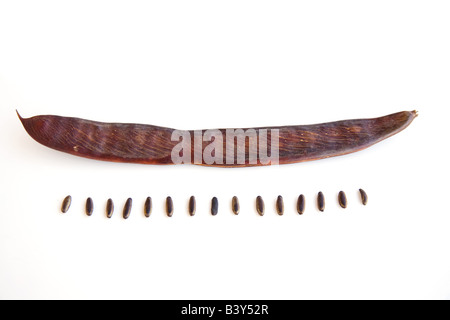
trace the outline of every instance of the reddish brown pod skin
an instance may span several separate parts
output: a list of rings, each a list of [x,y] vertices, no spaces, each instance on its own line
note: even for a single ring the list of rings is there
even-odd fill
[[[25,129],[34,140],[48,147],[75,155],[88,158],[107,161],[148,164],[166,165],[173,164],[171,156],[172,150],[179,142],[171,140],[174,129],[150,125],[115,123],[106,123],[76,118],[47,115],[24,118],[18,115]],[[311,125],[288,126],[260,128],[250,128],[255,130],[266,129],[279,129],[279,164],[287,164],[315,160],[352,153],[364,149],[389,137],[405,129],[417,115],[416,111],[404,111],[377,118],[347,120]],[[225,167],[237,167],[262,166],[258,154],[254,155],[255,163],[249,163],[250,142],[247,138],[245,142],[246,156],[245,163],[238,164],[236,152],[233,163],[209,164],[203,162],[198,165]],[[191,129],[191,158],[194,159],[194,131]],[[202,142],[202,151],[211,142]],[[269,151],[271,147],[271,139],[268,137],[267,146]],[[227,129],[218,129],[225,136]],[[224,142],[224,155],[226,155],[226,147]],[[234,144],[235,149],[237,143],[235,139]]]

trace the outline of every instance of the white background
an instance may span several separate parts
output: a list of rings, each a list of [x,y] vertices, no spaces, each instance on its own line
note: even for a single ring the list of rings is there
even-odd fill
[[[236,1],[0,1],[0,144],[1,148],[0,187],[0,298],[65,299],[338,299],[386,299],[450,298],[450,244],[448,128],[450,99],[450,5],[445,1]],[[26,117],[42,114],[73,116],[101,121],[143,123],[185,129],[306,124],[355,118],[375,117],[404,110],[419,110],[420,115],[405,131],[362,152],[320,161],[274,167],[227,169],[187,166],[166,167],[102,162],[80,158],[48,149],[31,139],[20,124],[14,109]],[[122,206],[128,196],[135,200],[130,220],[121,219]],[[306,195],[307,205],[305,216],[299,216],[294,209],[299,193]],[[146,196],[153,196],[154,207],[151,218],[145,220],[142,207]],[[257,194],[266,200],[266,215],[260,218],[253,207]],[[327,200],[325,213],[320,213],[314,204],[316,192],[323,191]],[[176,209],[171,219],[164,215],[164,198],[171,195]],[[104,213],[107,198],[114,198],[117,211],[110,221]],[[285,198],[286,214],[277,217],[274,207],[278,194]],[[89,218],[84,215],[84,203],[87,196],[94,198],[95,214]],[[189,196],[197,197],[197,215],[190,218],[186,212]],[[242,211],[238,217],[231,213],[230,202],[233,195],[239,196]],[[66,215],[60,213],[61,200],[69,193],[73,198],[72,206]],[[341,210],[335,197],[340,190],[347,191],[349,206]],[[210,198],[219,197],[219,215],[209,215]],[[357,190],[364,187],[370,197],[367,207],[361,206]]]

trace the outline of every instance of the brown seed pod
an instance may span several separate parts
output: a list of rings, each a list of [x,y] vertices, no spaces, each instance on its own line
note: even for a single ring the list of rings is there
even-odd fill
[[[194,196],[191,196],[189,200],[189,203],[188,208],[189,214],[190,216],[194,216],[196,211],[196,200]]]
[[[317,198],[318,209],[322,212],[324,211],[325,207],[325,200],[324,196],[322,192],[319,192]]]
[[[346,208],[347,206],[347,201],[346,194],[342,191],[340,191],[338,195],[338,199],[339,203],[342,208]]]
[[[240,211],[240,206],[239,201],[237,197],[238,196],[234,196],[232,199],[232,210],[235,215],[238,215]]]
[[[147,197],[145,202],[144,205],[144,213],[145,217],[149,218],[152,210],[152,199],[151,197]]]
[[[87,197],[85,209],[87,217],[88,216],[92,216],[94,208],[93,200],[89,197],[88,199]]]
[[[113,214],[114,210],[114,204],[112,199],[111,198],[107,200],[106,209],[106,214],[107,218],[111,218]]]
[[[280,194],[277,198],[276,205],[276,210],[278,214],[279,215],[283,215],[284,213],[284,203],[283,198]]]
[[[264,202],[261,196],[258,196],[256,199],[256,209],[259,215],[261,216],[265,215],[264,214],[265,207]]]
[[[215,197],[213,197],[211,203],[211,213],[213,216],[217,215],[218,211],[218,205],[219,207],[218,199]]]
[[[72,197],[69,195],[65,197],[62,203],[61,210],[62,213],[66,213],[69,209],[71,205]]]
[[[305,198],[303,194],[302,194],[298,197],[297,206],[297,211],[301,216],[304,213],[305,209]]]
[[[173,215],[174,208],[173,205],[173,201],[171,197],[169,195],[166,199],[166,212],[168,217],[172,217]]]
[[[132,199],[130,198],[128,198],[124,206],[123,213],[123,219],[128,219],[130,217],[132,206]]]
[[[18,114],[23,126],[30,136],[38,142],[48,147],[75,155],[88,158],[107,161],[165,165],[174,163],[172,157],[172,152],[179,143],[178,139],[172,139],[172,133],[178,130],[150,125],[118,123],[105,123],[76,118],[47,115],[23,118]],[[287,164],[314,160],[347,154],[364,149],[389,137],[405,129],[417,115],[416,111],[404,111],[382,117],[370,119],[361,119],[347,120],[311,125],[286,126],[263,128],[249,128],[259,134],[259,130],[267,130],[267,138],[272,135],[272,130],[277,130],[279,149],[278,164]],[[251,147],[250,139],[233,139],[233,150],[247,150],[245,161],[241,161],[238,152],[234,153],[231,161],[216,161],[208,164],[203,158],[195,162],[195,154],[203,154],[208,147],[209,143],[202,143],[200,153],[195,148],[196,143],[190,143],[190,163],[201,165],[228,167],[241,167],[267,165],[265,161],[260,159],[260,152],[255,148]],[[218,129],[223,138],[227,136],[227,130],[235,132],[237,129]],[[192,130],[182,132],[187,136],[194,137],[196,133]],[[270,137],[267,143],[267,147],[271,147],[272,141]],[[225,156],[227,148],[224,143],[223,150]],[[207,130],[197,130],[203,134]],[[248,129],[242,129],[243,133]]]
[[[366,205],[368,201],[368,197],[366,192],[362,189],[359,189],[360,194],[362,203],[364,205]]]

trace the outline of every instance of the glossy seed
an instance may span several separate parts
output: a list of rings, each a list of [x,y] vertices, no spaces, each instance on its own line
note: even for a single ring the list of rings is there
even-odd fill
[[[278,214],[279,215],[283,215],[284,213],[284,203],[283,198],[280,194],[277,198],[276,205],[276,210]]]
[[[123,213],[123,219],[128,219],[130,217],[132,206],[132,199],[130,198],[128,198],[124,206]]]
[[[368,197],[366,193],[363,189],[359,189],[360,194],[361,196],[361,200],[363,205],[366,205],[368,201]]]
[[[93,200],[89,197],[88,199],[87,197],[85,209],[86,211],[86,215],[88,216],[92,216],[94,208]]]
[[[106,209],[106,214],[107,218],[111,218],[113,214],[114,210],[114,204],[112,199],[111,198],[107,200]]]
[[[339,203],[342,208],[346,208],[347,206],[347,200],[345,192],[341,191],[340,191],[338,195],[338,199]]]
[[[145,217],[149,218],[152,210],[152,199],[151,197],[147,197],[144,205],[144,213]]]
[[[169,195],[166,199],[166,212],[168,217],[172,217],[173,215],[173,211],[174,211],[172,198]]]
[[[66,213],[69,209],[71,204],[72,199],[73,198],[69,195],[65,197],[62,203],[61,210],[62,213]]]
[[[258,196],[256,199],[256,209],[259,215],[262,216],[264,215],[264,202],[261,196]]]
[[[211,213],[213,216],[217,215],[218,211],[218,205],[219,207],[218,200],[216,197],[213,197],[211,203]]]
[[[238,215],[240,210],[240,207],[238,198],[235,195],[232,199],[232,210],[235,215]]]
[[[189,203],[188,208],[189,214],[190,216],[194,216],[196,211],[196,200],[194,196],[191,196],[189,200]]]
[[[318,209],[322,212],[324,211],[325,207],[325,201],[324,196],[322,192],[319,192],[318,194],[317,201]]]
[[[304,213],[305,209],[305,198],[303,194],[302,194],[298,197],[297,206],[297,211],[301,216]]]

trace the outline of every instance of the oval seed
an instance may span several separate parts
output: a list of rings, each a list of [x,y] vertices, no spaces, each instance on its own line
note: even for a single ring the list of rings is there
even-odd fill
[[[69,209],[71,204],[72,199],[73,198],[69,195],[65,197],[62,203],[61,210],[62,213],[66,213]]]
[[[317,199],[318,209],[322,212],[324,211],[325,207],[325,201],[324,196],[322,192],[319,192],[318,195]]]
[[[191,196],[189,200],[188,211],[189,209],[189,214],[190,216],[194,216],[196,211],[196,200],[194,196]]]
[[[258,196],[256,199],[256,209],[259,215],[262,216],[264,215],[264,202],[261,196]]]
[[[87,197],[85,209],[86,211],[86,215],[88,216],[92,216],[94,208],[93,200],[89,197],[88,199]]]
[[[368,201],[368,197],[366,193],[363,189],[359,189],[360,194],[361,196],[361,200],[363,205],[366,205]]]
[[[173,211],[174,211],[172,198],[169,195],[166,199],[166,212],[168,217],[172,217],[173,215]]]
[[[132,199],[130,198],[128,198],[124,206],[123,213],[123,219],[128,219],[130,217],[132,206]]]
[[[240,207],[238,198],[235,195],[232,199],[232,210],[235,215],[238,215],[240,210]]]
[[[147,198],[144,205],[144,213],[145,217],[149,218],[152,210],[152,199],[151,197],[147,197]]]
[[[338,195],[338,199],[339,203],[342,208],[346,208],[347,206],[347,199],[345,193],[346,192],[340,191]]]
[[[302,194],[298,197],[297,206],[297,211],[301,216],[304,213],[305,209],[305,198],[303,194]]]
[[[218,199],[215,197],[213,197],[211,203],[211,213],[213,216],[217,215],[218,211]]]
[[[284,213],[284,206],[283,197],[280,195],[279,195],[276,202],[276,210],[278,214],[279,215],[283,215]]]
[[[114,210],[114,204],[112,199],[111,198],[107,200],[106,209],[106,214],[107,218],[111,218],[113,214]]]

